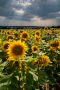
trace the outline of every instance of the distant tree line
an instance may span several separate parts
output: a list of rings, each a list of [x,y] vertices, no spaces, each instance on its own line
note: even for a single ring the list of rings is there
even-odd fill
[[[41,29],[39,28],[44,29],[45,27],[45,26],[4,26],[0,26],[0,29],[29,29],[27,28],[32,29]],[[47,27],[46,28],[50,29],[48,28],[60,28],[60,26],[46,26]]]

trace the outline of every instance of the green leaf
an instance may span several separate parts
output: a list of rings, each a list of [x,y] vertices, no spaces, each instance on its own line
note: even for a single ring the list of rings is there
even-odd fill
[[[34,77],[32,78],[36,81],[38,81],[38,77],[34,72],[30,71],[28,72]]]
[[[28,85],[32,85],[33,83],[33,77],[31,73],[30,75],[29,71],[26,75],[26,82]]]

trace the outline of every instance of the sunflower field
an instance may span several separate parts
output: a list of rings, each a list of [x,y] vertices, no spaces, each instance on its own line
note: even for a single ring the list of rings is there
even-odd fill
[[[0,90],[60,90],[60,28],[53,28],[35,29],[31,29],[27,28],[29,29],[0,29]]]

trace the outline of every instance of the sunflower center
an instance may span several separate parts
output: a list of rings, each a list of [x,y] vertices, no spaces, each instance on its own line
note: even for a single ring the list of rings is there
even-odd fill
[[[8,49],[9,44],[8,43],[4,45],[4,49]]]
[[[37,33],[35,34],[39,36],[39,32],[35,32]]]
[[[21,34],[23,31],[20,31]]]
[[[9,34],[9,32],[6,33]]]
[[[45,63],[47,63],[47,60],[44,58],[42,62]]]
[[[53,47],[58,47],[59,45],[59,43],[58,42],[54,42],[54,43],[50,45]]]
[[[9,41],[9,39],[13,39],[12,35],[11,37],[10,35],[8,38]]]
[[[17,46],[13,47],[13,52],[12,50],[13,54],[17,55],[21,55],[23,52],[23,47],[19,45],[20,46]]]
[[[34,51],[37,51],[37,49],[38,48],[34,47]]]
[[[25,32],[22,36],[23,38],[27,38],[28,36]]]
[[[40,38],[36,37],[36,41],[39,41],[39,39]]]
[[[13,34],[17,37],[18,37],[18,34],[17,33]]]

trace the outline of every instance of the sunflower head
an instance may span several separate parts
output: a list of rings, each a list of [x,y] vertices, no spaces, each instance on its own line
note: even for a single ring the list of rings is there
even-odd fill
[[[23,31],[25,32],[22,32],[21,37],[22,39],[27,40],[29,37],[29,35],[27,31]]]
[[[40,31],[36,31],[35,34],[35,35],[40,36]]]
[[[37,45],[41,43],[41,37],[40,37],[36,35],[35,36],[34,38],[35,42],[36,46]]]
[[[14,37],[18,37],[18,34],[17,33],[13,34],[16,36]]]
[[[36,35],[35,36],[35,41],[38,42],[40,41],[40,37]]]
[[[20,30],[21,35],[23,32],[23,30]]]
[[[51,41],[50,44],[50,49],[53,50],[60,49],[60,41],[58,40],[56,41]]]
[[[6,40],[3,44],[3,48],[1,48],[5,51],[7,51],[7,50],[9,46],[9,42],[7,41]]]
[[[8,52],[9,57],[13,57],[14,59],[18,57],[21,58],[23,58],[26,53],[27,47],[25,43],[20,41],[13,41],[9,46],[8,50],[7,54]]]
[[[8,30],[7,34],[9,35],[10,33]]]
[[[35,45],[32,46],[32,51],[33,53],[37,53],[38,49],[39,48]]]
[[[13,38],[13,36],[12,35],[8,35],[7,38],[8,41],[9,39],[12,40]]]
[[[43,55],[39,58],[40,60],[40,64],[43,64],[41,65],[46,66],[51,62],[48,56],[47,55]]]

